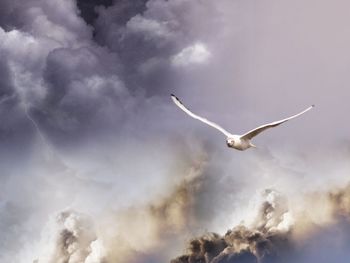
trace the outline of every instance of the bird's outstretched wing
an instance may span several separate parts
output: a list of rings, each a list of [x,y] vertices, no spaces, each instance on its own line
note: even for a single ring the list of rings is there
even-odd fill
[[[314,107],[314,104],[303,111],[290,117],[277,121],[262,125],[246,133],[241,136],[241,139],[246,139],[250,140],[251,139],[265,130],[271,128],[275,127],[287,121],[297,117],[305,113]]]
[[[182,104],[182,103],[175,95],[171,94],[171,97],[174,103],[181,109],[193,118],[205,123],[210,126],[218,130],[224,134],[225,134],[228,138],[231,134],[223,128],[217,124],[197,115],[193,113]]]

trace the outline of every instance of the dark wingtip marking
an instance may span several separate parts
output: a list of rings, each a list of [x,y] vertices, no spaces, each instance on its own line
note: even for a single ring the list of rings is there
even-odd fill
[[[178,97],[173,94],[171,94],[171,97],[175,98],[177,101],[181,102]]]
[[[315,107],[315,104],[312,104],[314,105],[310,105],[313,107]]]

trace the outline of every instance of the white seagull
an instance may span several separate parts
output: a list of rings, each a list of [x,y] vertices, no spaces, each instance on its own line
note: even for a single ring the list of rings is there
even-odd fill
[[[199,120],[216,129],[223,133],[226,137],[226,142],[228,147],[243,151],[251,147],[257,147],[251,143],[251,139],[267,129],[275,127],[287,121],[297,117],[305,113],[314,107],[314,104],[303,111],[290,117],[277,121],[262,125],[254,129],[253,129],[242,135],[238,135],[232,134],[227,131],[223,128],[217,124],[195,114],[185,107],[179,99],[175,95],[171,94],[171,98],[176,105],[186,113],[195,119]]]

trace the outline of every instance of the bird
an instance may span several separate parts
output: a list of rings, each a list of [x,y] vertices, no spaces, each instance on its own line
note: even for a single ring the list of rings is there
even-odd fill
[[[241,135],[232,134],[219,125],[203,117],[199,116],[192,112],[182,103],[180,99],[173,94],[171,94],[171,97],[176,106],[177,106],[186,113],[193,118],[198,120],[218,130],[226,136],[226,143],[229,148],[231,148],[242,151],[246,150],[250,148],[257,148],[251,141],[255,136],[268,129],[279,126],[283,123],[295,118],[305,113],[315,107],[315,105],[310,106],[301,112],[287,118],[262,125],[247,132]]]

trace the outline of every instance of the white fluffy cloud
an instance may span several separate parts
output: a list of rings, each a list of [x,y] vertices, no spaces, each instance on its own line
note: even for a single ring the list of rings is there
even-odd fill
[[[182,50],[172,58],[172,63],[176,66],[187,66],[192,64],[196,65],[197,64],[203,64],[207,63],[210,58],[211,54],[204,44],[200,43],[195,43],[194,45],[187,47]]]

